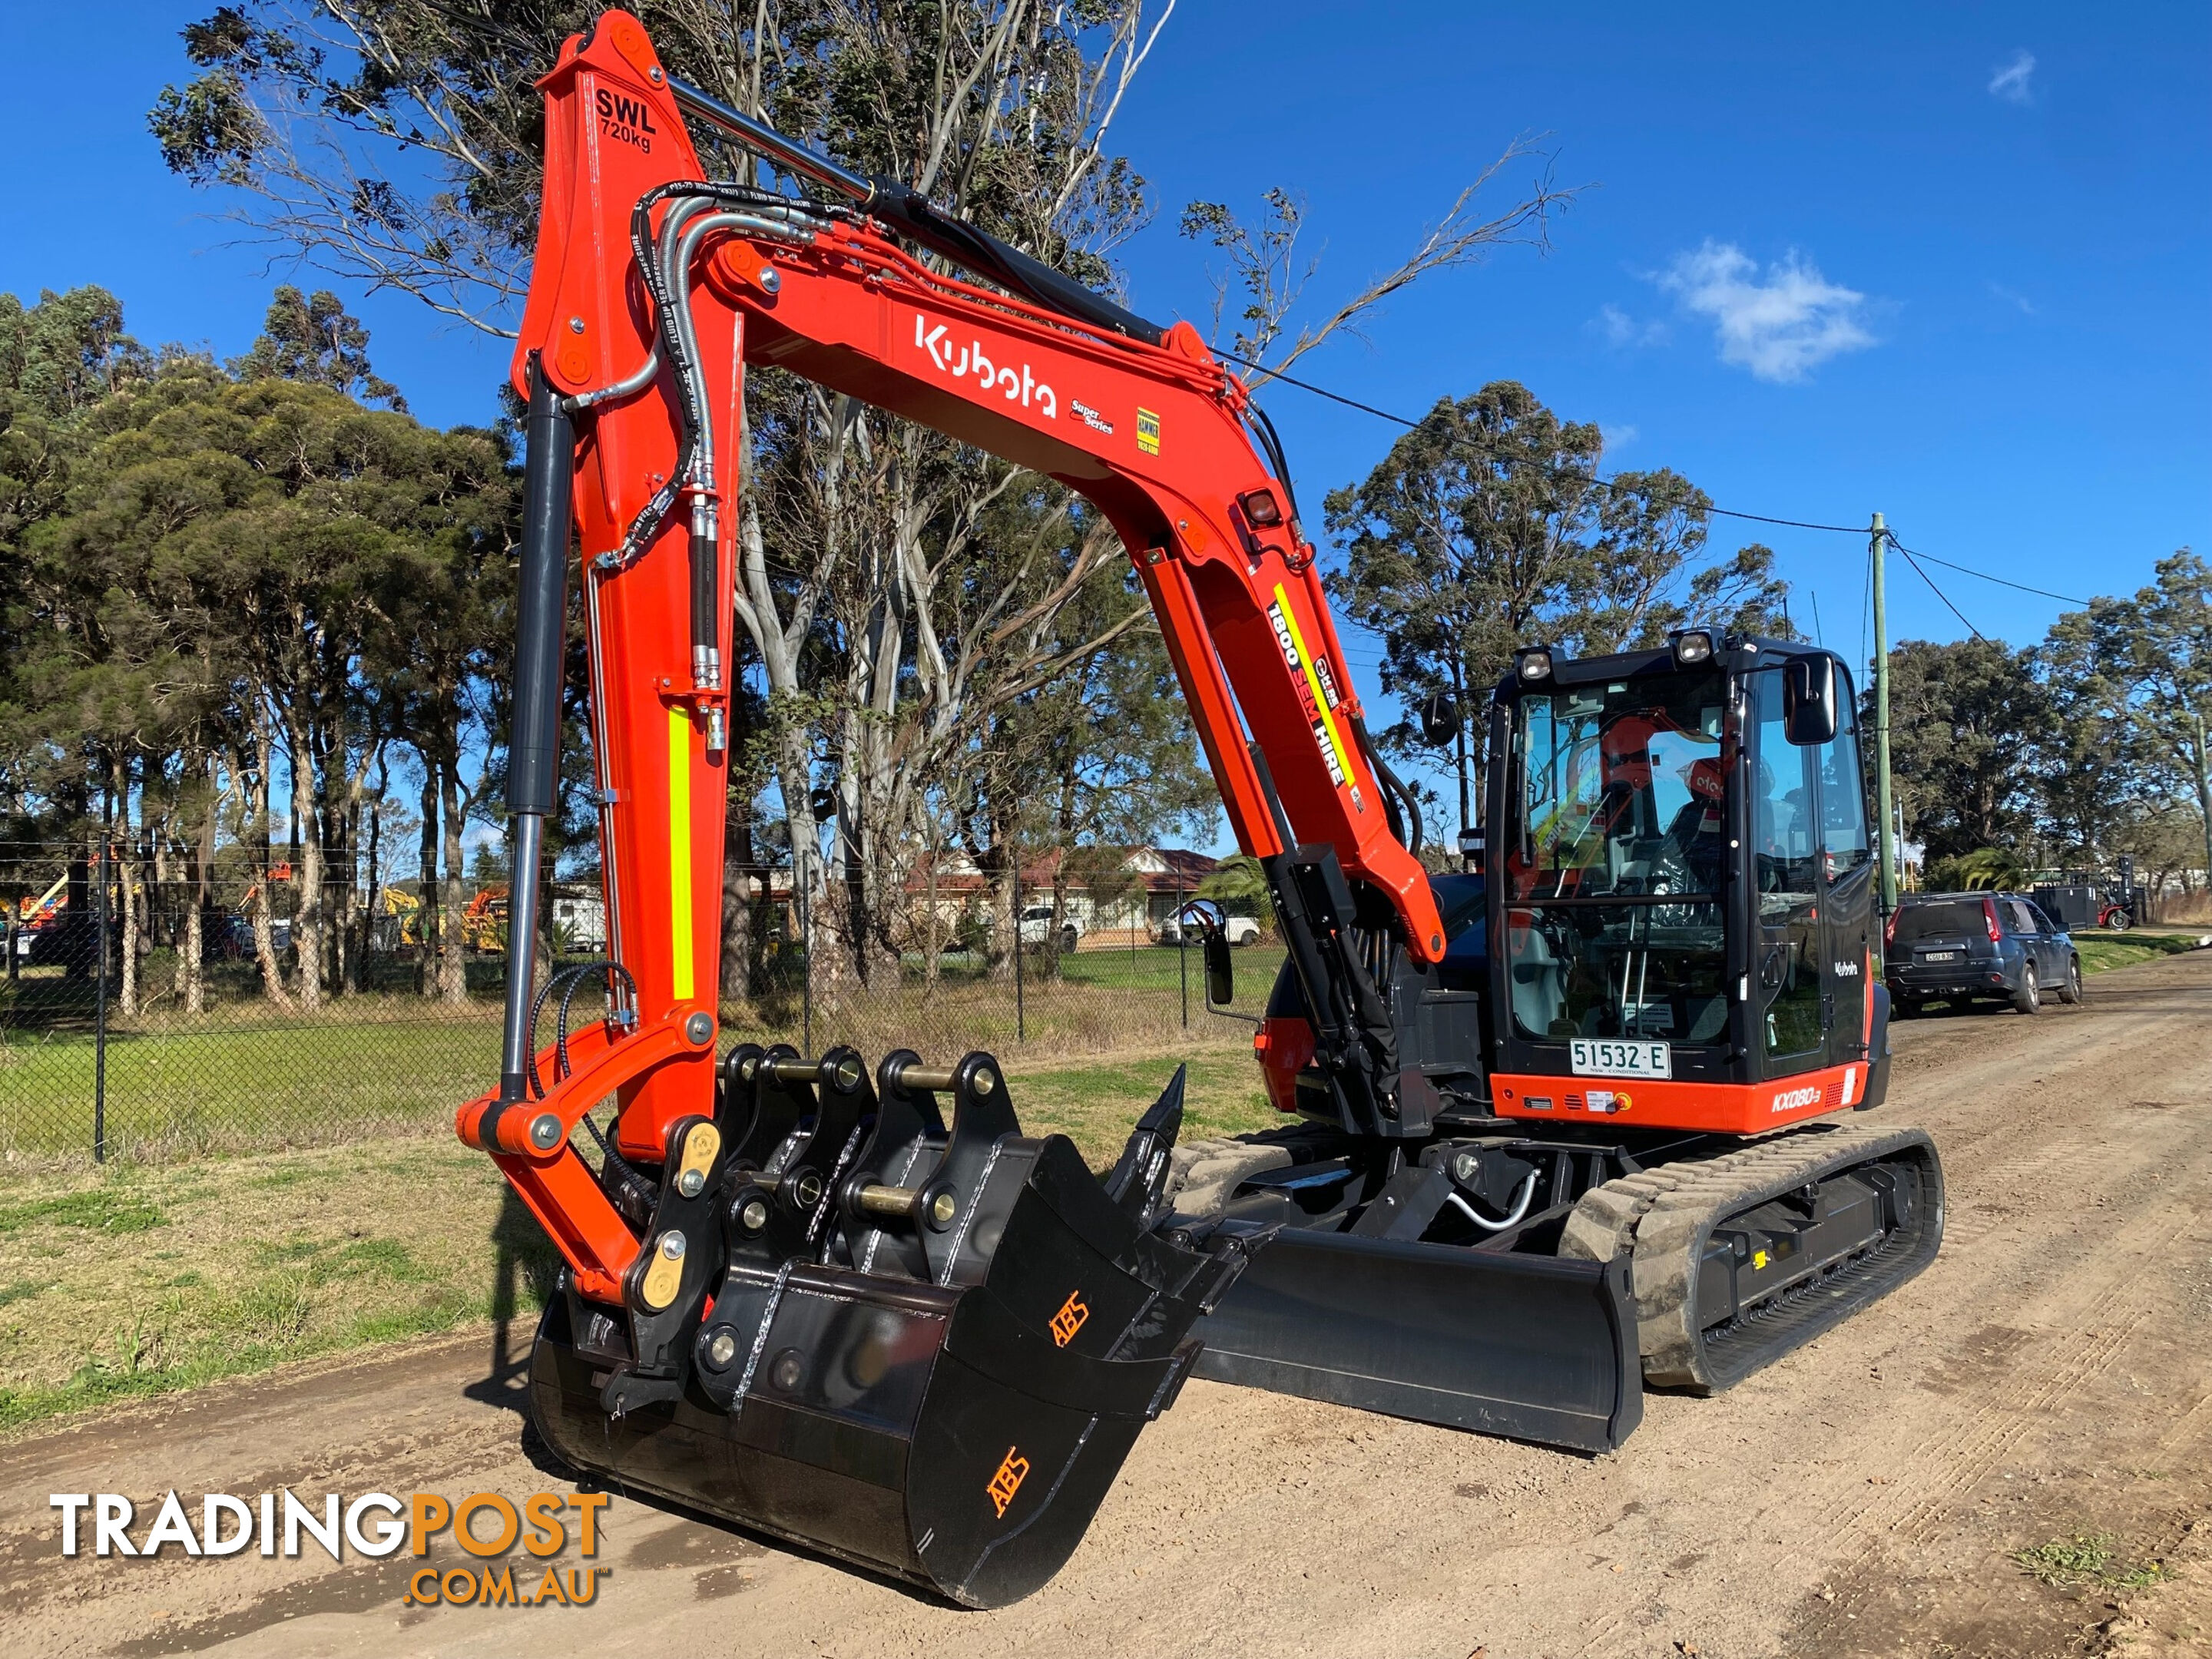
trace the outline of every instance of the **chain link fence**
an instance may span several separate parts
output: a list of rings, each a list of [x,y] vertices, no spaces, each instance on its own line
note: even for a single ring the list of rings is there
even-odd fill
[[[283,862],[197,888],[161,860],[98,842],[74,847],[0,847],[0,1158],[10,1163],[166,1158],[321,1143],[435,1127],[495,1079],[506,962],[505,887],[452,883],[425,898],[414,885],[331,881],[312,907]],[[724,1040],[790,1043],[810,1055],[848,1042],[871,1058],[906,1047],[936,1062],[988,1048],[1018,1067],[1099,1056],[1159,1054],[1236,1042],[1250,1029],[1206,1010],[1200,950],[1171,922],[1187,895],[1160,890],[1101,917],[1063,893],[1014,890],[1021,951],[973,900],[939,908],[945,925],[921,929],[921,947],[859,963],[793,889],[787,869],[735,870],[725,961]],[[605,952],[597,886],[556,883],[543,961],[591,960]],[[1264,1005],[1280,955],[1266,939],[1237,951],[1237,1012],[1249,1018]]]

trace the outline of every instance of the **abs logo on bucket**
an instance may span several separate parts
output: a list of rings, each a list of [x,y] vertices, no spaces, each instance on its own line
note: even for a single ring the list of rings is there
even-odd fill
[[[1018,1455],[1017,1448],[1011,1447],[987,1486],[987,1494],[994,1505],[997,1516],[1003,1518],[1030,1468],[1030,1460]]]

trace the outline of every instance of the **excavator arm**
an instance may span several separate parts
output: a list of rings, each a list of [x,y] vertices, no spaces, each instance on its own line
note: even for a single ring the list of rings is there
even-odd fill
[[[611,11],[546,76],[547,152],[539,244],[514,371],[529,406],[529,504],[512,787],[520,872],[557,772],[558,647],[569,513],[579,528],[611,941],[627,1003],[619,1151],[655,1160],[672,1123],[708,1107],[717,1004],[727,700],[745,365],[770,363],[1057,479],[1093,502],[1122,538],[1158,619],[1238,844],[1268,866],[1321,1045],[1346,1093],[1346,1127],[1387,1131],[1398,1109],[1390,1020],[1351,939],[1354,925],[1387,930],[1419,962],[1442,957],[1443,925],[1372,745],[1289,482],[1255,447],[1250,395],[1183,323],[1160,331],[890,185],[860,179],[670,78],[635,20]],[[591,1195],[557,1153],[580,1111],[522,1112],[530,1045],[526,975],[513,976],[501,1093],[465,1116],[464,1136],[498,1155],[595,1292],[612,1291],[626,1248],[604,1214],[579,1229]],[[705,181],[683,116],[686,107],[845,193],[834,204]],[[932,270],[899,246],[878,213],[1033,298]],[[520,881],[510,933],[527,939],[537,907]]]

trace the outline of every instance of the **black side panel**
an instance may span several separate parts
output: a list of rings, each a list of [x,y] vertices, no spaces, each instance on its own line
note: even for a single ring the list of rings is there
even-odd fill
[[[1643,1392],[1626,1260],[1605,1263],[1480,1252],[1447,1246],[1286,1231],[1261,1249],[1231,1291],[1193,1333],[1205,1343],[1194,1375],[1496,1435],[1592,1452],[1617,1448],[1640,1420]]]

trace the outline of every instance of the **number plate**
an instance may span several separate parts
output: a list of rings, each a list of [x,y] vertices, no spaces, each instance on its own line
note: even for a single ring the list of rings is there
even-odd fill
[[[1661,1042],[1576,1039],[1570,1042],[1571,1070],[1577,1075],[1662,1079],[1671,1077],[1671,1054],[1668,1043]]]
[[[1925,952],[1922,959],[1929,962],[1949,962],[1958,959],[1959,952],[1953,951]]]

